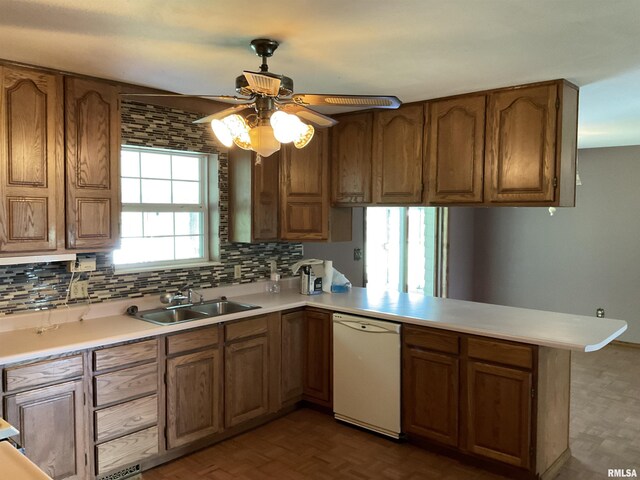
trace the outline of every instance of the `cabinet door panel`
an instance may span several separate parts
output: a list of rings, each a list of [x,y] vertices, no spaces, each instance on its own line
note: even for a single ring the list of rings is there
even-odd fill
[[[83,407],[83,391],[81,380],[53,386],[5,397],[7,420],[20,430],[20,443],[24,446],[27,456],[41,469],[55,480],[82,480],[86,478],[85,454],[85,417]]]
[[[304,389],[303,380],[303,368],[304,357],[303,353],[305,326],[304,311],[282,314],[281,351],[282,376],[281,378],[281,399],[283,403],[300,399]]]
[[[167,360],[167,448],[169,449],[190,443],[198,439],[218,432],[221,427],[221,392],[222,382],[220,356],[219,350],[215,349],[177,357]]]
[[[528,469],[530,461],[529,453],[531,430],[531,401],[532,373],[473,361],[468,361],[467,372],[468,417],[467,449],[476,454]]]
[[[554,180],[555,176],[557,105],[558,98],[557,84],[494,92],[489,97],[487,117],[487,173],[486,194],[490,202],[550,202],[554,200],[555,193]]]
[[[453,446],[458,446],[458,412],[459,360],[453,356],[423,351],[416,348],[406,347],[404,352],[403,393],[403,407],[404,430],[408,433],[412,433]]]
[[[278,188],[279,182],[279,175],[280,153],[278,151],[269,157],[262,158],[260,165],[253,165],[252,171],[253,181],[253,206],[252,225],[253,239],[256,241],[272,241],[278,239],[279,218],[278,214],[279,204],[279,192]]]
[[[231,344],[225,347],[225,425],[228,428],[268,413],[269,403],[268,389],[269,385],[268,338],[264,336]]]
[[[417,204],[422,202],[424,106],[421,104],[402,107],[397,110],[391,110],[374,113],[373,154],[373,160],[375,176],[375,202],[381,204]]]
[[[74,78],[66,78],[65,85],[66,100],[65,111],[67,183],[67,248],[107,248],[116,246],[119,239],[119,223],[120,207],[119,184],[120,128],[118,93],[116,87],[102,83]]]
[[[63,206],[62,123],[62,85],[60,76],[16,68],[0,67],[0,166],[0,252],[26,252],[51,251],[58,248],[58,224],[62,217]]]
[[[481,202],[483,197],[484,137],[485,123],[485,96],[475,96],[429,103],[428,146],[429,181],[428,198],[429,203],[474,203]]]
[[[373,117],[372,113],[363,113],[359,114],[339,116],[339,123],[332,128],[332,156],[331,160],[332,172],[331,182],[332,186],[332,203],[338,205],[359,205],[371,203],[372,163],[372,139]]]
[[[331,314],[307,309],[305,315],[306,333],[304,367],[304,399],[323,406],[332,407],[331,379],[332,363],[332,335]]]
[[[329,217],[328,160],[328,136],[326,131],[317,130],[312,141],[302,149],[297,149],[292,145],[284,145],[281,151],[282,156],[281,187],[281,240],[324,240],[328,239]]]

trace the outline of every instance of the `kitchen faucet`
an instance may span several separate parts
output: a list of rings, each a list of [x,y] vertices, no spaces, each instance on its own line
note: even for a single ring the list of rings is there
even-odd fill
[[[193,299],[193,295],[199,295],[198,303],[202,304],[204,301],[204,296],[201,292],[196,290],[192,288],[190,284],[187,284],[179,289],[177,293],[173,294],[169,293],[164,293],[160,296],[160,300],[162,303],[169,304],[172,306],[176,306],[181,305],[186,301],[187,304],[191,304],[195,303]]]

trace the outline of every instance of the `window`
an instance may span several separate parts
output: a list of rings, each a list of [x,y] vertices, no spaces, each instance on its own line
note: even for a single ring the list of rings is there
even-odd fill
[[[446,226],[446,209],[431,207],[367,207],[366,212],[366,287],[377,287],[387,290],[405,292],[433,296],[446,296],[446,280],[444,276],[446,259],[445,240]]]
[[[207,177],[208,155],[203,154],[124,146],[121,151],[121,190],[122,206],[121,229],[121,247],[113,253],[114,264],[123,268],[138,266],[148,267],[171,266],[206,262],[210,261],[209,248],[209,226]]]

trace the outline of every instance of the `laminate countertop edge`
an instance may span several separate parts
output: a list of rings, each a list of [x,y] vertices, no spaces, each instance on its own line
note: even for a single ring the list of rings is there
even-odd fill
[[[378,291],[362,288],[353,288],[350,292],[304,296],[291,289],[283,290],[280,294],[255,293],[230,297],[231,300],[260,305],[260,309],[166,326],[157,325],[120,314],[58,324],[57,328],[38,334],[34,327],[0,333],[0,365],[19,362],[156,336],[258,315],[304,307],[313,307],[403,323],[418,325],[476,335],[555,348],[591,352],[601,348],[622,334],[628,328],[625,321],[551,312],[408,294]]]

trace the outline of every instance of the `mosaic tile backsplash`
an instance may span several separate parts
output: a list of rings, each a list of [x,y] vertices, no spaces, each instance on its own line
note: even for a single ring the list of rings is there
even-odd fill
[[[90,302],[97,303],[112,299],[140,297],[144,295],[176,290],[188,283],[195,288],[206,288],[237,283],[249,283],[269,276],[269,260],[275,260],[281,273],[286,276],[291,273],[290,266],[302,258],[302,244],[288,243],[239,244],[228,242],[228,162],[226,153],[220,151],[210,128],[205,124],[193,124],[201,115],[175,109],[134,102],[122,102],[122,144],[219,154],[220,224],[220,265],[191,268],[122,274],[114,274],[109,253],[89,254],[96,257],[98,269],[90,274],[84,273],[83,278],[89,277]],[[23,311],[44,308],[54,308],[64,304],[71,275],[62,261],[49,263],[8,266],[0,266],[0,316]],[[234,265],[241,265],[242,275],[241,281],[234,279]],[[70,299],[69,304],[76,302]]]

